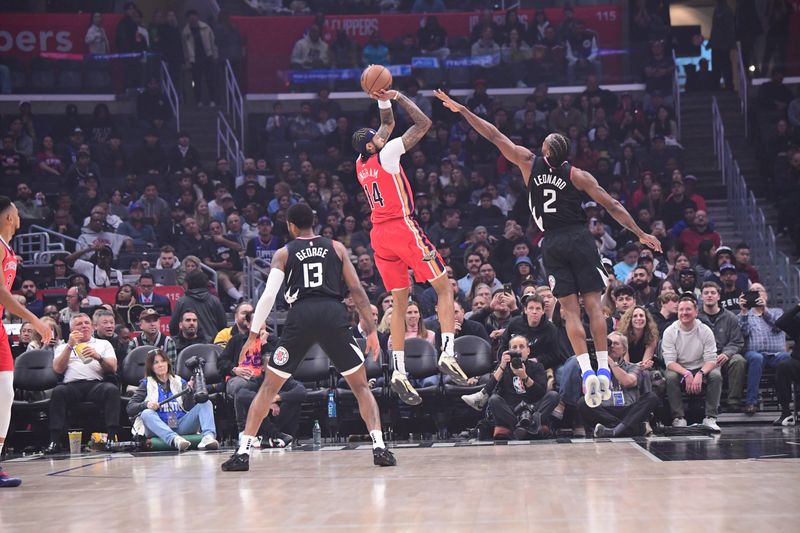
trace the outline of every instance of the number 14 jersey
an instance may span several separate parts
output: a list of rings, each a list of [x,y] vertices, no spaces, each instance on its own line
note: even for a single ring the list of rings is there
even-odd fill
[[[286,245],[288,256],[285,267],[285,300],[291,305],[300,300],[308,298],[332,298],[338,300],[342,300],[344,296],[343,264],[335,249],[332,240],[319,236],[311,238],[300,237],[293,240]]]
[[[356,171],[358,180],[368,199],[371,209],[371,219],[374,225],[390,220],[412,216],[414,212],[413,196],[411,187],[400,164],[400,156],[406,151],[401,137],[395,138],[385,144],[384,148],[364,161],[359,157],[356,162]]]
[[[545,231],[586,223],[586,216],[582,207],[583,195],[573,184],[571,180],[572,166],[567,162],[556,168],[551,167],[543,157],[537,156],[534,161],[528,185],[529,197],[529,205],[533,218],[540,230]]]

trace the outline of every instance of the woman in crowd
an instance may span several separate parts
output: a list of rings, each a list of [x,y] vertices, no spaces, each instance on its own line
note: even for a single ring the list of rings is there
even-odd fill
[[[215,450],[219,448],[216,436],[213,407],[211,402],[199,403],[195,404],[193,394],[189,393],[174,399],[165,401],[170,397],[182,391],[187,387],[194,388],[193,378],[188,384],[182,377],[175,375],[171,361],[159,347],[148,352],[145,361],[145,376],[127,406],[127,414],[134,419],[132,433],[139,436],[157,436],[169,445],[181,451],[187,450],[192,444],[180,435],[194,434],[202,430],[203,437],[198,446],[199,450]]]
[[[62,160],[55,152],[55,143],[53,137],[49,135],[45,135],[42,139],[42,148],[40,152],[36,154],[37,166],[37,171],[40,176],[61,177],[64,173],[66,169]]]
[[[91,14],[91,22],[84,39],[90,54],[107,54],[110,50],[109,41],[106,33],[102,25],[103,17],[101,13],[96,12]]]
[[[633,363],[639,363],[643,369],[650,369],[653,365],[653,359],[659,339],[658,327],[652,316],[643,306],[637,305],[623,314],[617,325],[617,331],[627,338],[628,344],[629,361]]]

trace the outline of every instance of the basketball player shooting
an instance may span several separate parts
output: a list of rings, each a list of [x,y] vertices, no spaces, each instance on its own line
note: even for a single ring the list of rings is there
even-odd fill
[[[52,336],[52,330],[25,307],[16,300],[10,291],[15,277],[18,265],[16,256],[9,243],[20,226],[20,220],[18,210],[8,197],[0,195],[0,246],[0,262],[3,278],[0,284],[0,318],[5,310],[29,322],[42,338],[42,345],[48,345]],[[6,435],[9,427],[14,394],[13,383],[14,365],[9,341],[4,327],[0,327],[0,454],[2,454]],[[9,477],[0,466],[0,488],[7,487],[15,487],[21,484],[21,479]]]
[[[390,334],[394,369],[391,380],[391,387],[406,404],[413,405],[421,404],[421,398],[408,379],[404,360],[405,318],[410,288],[409,268],[413,271],[415,280],[430,282],[438,297],[438,316],[441,326],[442,352],[438,362],[439,370],[454,379],[457,384],[466,384],[467,377],[456,361],[454,350],[454,299],[443,261],[415,218],[412,190],[400,163],[400,157],[423,138],[431,126],[431,121],[412,101],[396,90],[382,90],[369,95],[378,101],[381,125],[377,131],[363,127],[353,134],[352,146],[360,155],[356,162],[356,174],[370,205],[373,228],[370,234],[376,265],[385,286],[394,295]],[[391,100],[397,101],[414,123],[401,137],[388,141],[395,125]]]
[[[482,119],[440,90],[435,90],[434,95],[451,111],[461,113],[477,132],[498,147],[504,157],[520,168],[529,194],[528,200],[533,219],[545,236],[542,245],[542,256],[552,290],[561,305],[561,315],[565,320],[568,337],[580,365],[586,404],[595,408],[603,401],[611,398],[611,375],[608,365],[607,331],[601,305],[601,295],[606,286],[607,278],[594,239],[587,228],[581,193],[585,193],[604,208],[618,222],[636,236],[643,245],[661,252],[661,245],[657,238],[642,231],[622,205],[605,191],[590,173],[572,166],[567,160],[570,142],[564,136],[554,133],[547,136],[542,144],[542,156],[536,156],[527,148],[514,144],[493,125]],[[578,295],[582,295],[584,307],[589,317],[591,334],[595,344],[598,367],[597,374],[592,370],[584,329],[581,322]]]

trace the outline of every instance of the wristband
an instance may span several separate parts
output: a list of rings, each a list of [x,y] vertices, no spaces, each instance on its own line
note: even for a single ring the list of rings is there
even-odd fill
[[[390,101],[386,100],[387,101],[382,100],[378,100],[378,105],[379,109],[391,109],[392,106]]]
[[[682,382],[685,382],[688,378],[693,377],[692,373],[689,371],[687,371],[683,376]]]

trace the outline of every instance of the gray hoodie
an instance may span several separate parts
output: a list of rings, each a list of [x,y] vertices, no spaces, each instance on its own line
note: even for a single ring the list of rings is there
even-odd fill
[[[210,293],[207,288],[197,288],[187,290],[184,296],[178,299],[172,313],[170,321],[170,333],[173,337],[179,334],[179,322],[184,311],[192,310],[197,313],[200,331],[205,337],[213,339],[219,331],[227,326],[226,314],[222,304],[218,298]]]
[[[709,315],[701,308],[698,313],[698,319],[711,328],[714,334],[718,353],[723,353],[729,357],[735,354],[741,354],[745,343],[742,329],[736,316],[731,312],[726,310],[722,310],[714,316]]]

